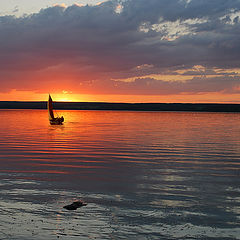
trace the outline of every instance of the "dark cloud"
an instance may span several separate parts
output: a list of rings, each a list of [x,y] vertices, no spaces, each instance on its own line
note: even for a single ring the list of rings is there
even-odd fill
[[[75,5],[65,8],[59,6],[43,9],[38,13],[18,18],[11,16],[0,16],[0,79],[2,87],[2,91],[14,88],[28,90],[39,89],[43,86],[48,87],[61,81],[63,85],[90,93],[163,94],[190,92],[235,91],[239,85],[238,74],[214,74],[214,68],[228,69],[239,68],[240,44],[239,38],[240,32],[239,14],[240,10],[240,0],[193,0],[189,1],[181,0],[118,0],[105,2],[95,6],[79,6]],[[143,79],[143,75],[160,74],[166,72],[186,69],[185,75],[197,75],[197,73],[186,70],[196,65],[201,65],[207,69],[205,75],[220,75],[216,77],[209,78],[199,77],[183,83],[178,81],[174,82],[162,81],[147,77]],[[130,83],[111,80],[130,77],[136,79]],[[123,5],[120,12],[115,11],[119,4]]]
[[[19,7],[17,6],[16,5],[13,11],[13,13],[15,13],[19,12]]]

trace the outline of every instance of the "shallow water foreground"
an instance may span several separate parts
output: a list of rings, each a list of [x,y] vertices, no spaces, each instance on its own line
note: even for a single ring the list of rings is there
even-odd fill
[[[202,239],[240,239],[240,115],[229,113],[187,113],[147,112],[91,111],[63,111],[58,114],[64,116],[66,121],[63,126],[51,126],[48,121],[46,110],[0,110],[1,125],[0,130],[0,239],[22,240],[61,239]],[[68,211],[62,207],[79,199],[85,200],[89,204],[74,211]]]

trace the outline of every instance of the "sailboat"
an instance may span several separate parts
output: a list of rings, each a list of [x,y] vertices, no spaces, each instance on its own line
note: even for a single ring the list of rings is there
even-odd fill
[[[51,97],[49,93],[48,105],[47,103],[48,110],[49,120],[51,125],[62,125],[62,124],[64,120],[63,116],[61,117],[54,117],[53,106],[53,102]]]

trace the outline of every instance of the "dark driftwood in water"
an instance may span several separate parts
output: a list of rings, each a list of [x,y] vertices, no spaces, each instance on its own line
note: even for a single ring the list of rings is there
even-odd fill
[[[84,206],[88,205],[87,204],[81,201],[76,201],[72,203],[72,204],[64,206],[63,208],[67,209],[68,210],[75,210],[80,207]]]
[[[116,110],[139,111],[185,111],[208,112],[240,112],[240,104],[226,104],[204,103],[195,104],[185,103],[121,103],[87,102],[53,102],[54,109],[69,110]],[[46,102],[22,102],[0,101],[0,109],[46,109],[47,107]]]

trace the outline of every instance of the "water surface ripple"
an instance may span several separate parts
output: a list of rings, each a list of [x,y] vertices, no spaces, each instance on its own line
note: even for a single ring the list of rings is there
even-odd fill
[[[22,240],[69,239],[211,239],[240,239],[240,180],[239,176],[240,162],[240,115],[232,113],[202,113],[91,111],[63,111],[58,114],[65,116],[66,122],[61,126],[49,126],[46,110],[0,110],[0,239]],[[87,206],[71,212],[62,208],[76,199],[81,199],[87,202]]]

